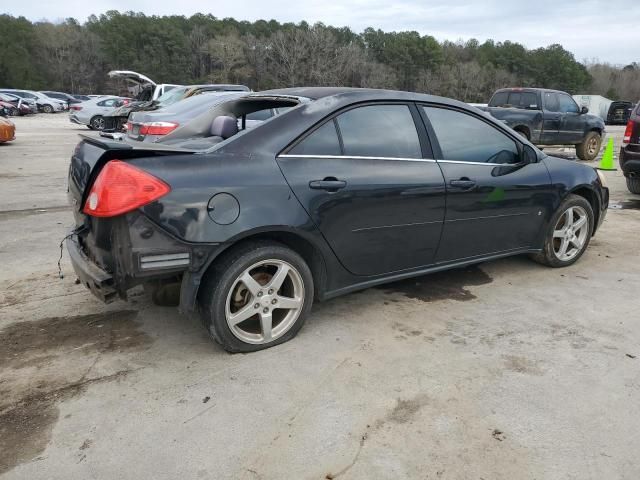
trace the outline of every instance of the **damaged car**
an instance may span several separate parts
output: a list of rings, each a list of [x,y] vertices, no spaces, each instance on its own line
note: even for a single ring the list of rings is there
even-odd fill
[[[157,84],[147,76],[133,71],[123,70],[114,70],[107,73],[109,78],[116,79],[124,79],[129,85],[128,89],[130,96],[135,100],[127,105],[125,110],[140,105],[146,104],[156,100],[166,93],[175,88],[181,86],[174,84]],[[116,111],[109,115],[104,117],[105,123],[103,129],[107,131],[121,131],[131,110],[128,110],[124,116]]]
[[[107,119],[105,132],[120,132],[126,130],[127,123],[132,113],[139,112],[153,111],[166,108],[179,102],[185,99],[207,93],[222,92],[250,92],[249,88],[243,85],[223,84],[211,84],[207,85],[178,86],[165,93],[156,99],[133,103],[115,110]]]
[[[286,342],[299,332],[310,311],[312,303],[389,282],[514,255],[527,254],[551,268],[571,265],[581,257],[606,214],[609,194],[602,174],[587,165],[549,156],[501,122],[461,102],[428,95],[394,91],[324,87],[284,89],[255,93],[218,105],[153,143],[84,137],[72,155],[67,189],[76,222],[66,245],[78,280],[104,302],[127,298],[129,290],[138,285],[180,282],[180,310],[199,313],[210,336],[230,352],[250,352]],[[280,108],[286,110],[249,129],[245,120],[251,113]]]

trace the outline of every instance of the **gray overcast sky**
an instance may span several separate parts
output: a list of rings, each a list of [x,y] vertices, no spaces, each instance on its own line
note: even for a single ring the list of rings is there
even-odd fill
[[[518,41],[530,49],[558,42],[574,54],[579,61],[595,59],[617,64],[627,64],[633,61],[640,62],[640,0],[540,0],[536,1],[506,0],[406,0],[391,2],[384,0],[353,0],[349,1],[307,0],[298,2],[291,0],[241,0],[208,2],[200,0],[66,0],[62,2],[46,2],[35,0],[22,0],[0,7],[0,12],[24,16],[32,20],[46,19],[54,21],[71,16],[84,22],[89,15],[103,13],[108,10],[135,10],[150,15],[164,15],[175,14],[189,16],[195,12],[210,13],[219,18],[232,17],[241,20],[271,19],[296,22],[303,20],[312,23],[320,21],[333,26],[349,26],[358,33],[369,26],[387,31],[412,30],[431,35],[440,40],[452,40],[473,38]]]

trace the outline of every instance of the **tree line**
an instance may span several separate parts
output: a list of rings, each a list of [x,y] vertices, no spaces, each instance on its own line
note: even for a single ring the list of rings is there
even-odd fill
[[[519,43],[469,40],[465,42],[438,41],[431,36],[412,31],[388,32],[373,28],[357,33],[346,27],[340,28],[303,22],[297,24],[260,20],[251,22],[200,14],[190,16],[148,16],[141,13],[109,11],[98,16],[93,15],[83,24],[71,18],[61,23],[31,22],[23,17],[0,15],[0,86],[40,90],[47,89],[78,93],[123,93],[123,84],[108,79],[106,73],[113,69],[135,70],[160,83],[194,84],[203,83],[242,83],[256,90],[291,86],[326,85],[387,88],[424,92],[456,98],[470,102],[486,102],[495,89],[508,86],[534,86],[559,89],[574,93],[609,94],[634,101],[640,99],[640,67],[634,63],[622,69],[604,64],[583,65],[558,43],[544,48],[528,49]]]

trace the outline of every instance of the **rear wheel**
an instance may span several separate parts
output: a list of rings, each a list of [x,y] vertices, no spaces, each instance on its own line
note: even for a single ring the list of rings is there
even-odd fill
[[[571,194],[562,203],[552,218],[546,236],[543,251],[533,256],[535,261],[551,267],[563,267],[571,265],[579,259],[586,249],[591,238],[594,226],[594,215],[591,205],[585,198]]]
[[[90,128],[100,131],[104,129],[105,125],[105,121],[103,117],[101,116],[94,116],[90,121]]]
[[[14,117],[19,115],[20,113],[18,109],[16,108],[11,108],[9,111],[9,115]]]
[[[256,351],[286,342],[295,336],[301,328],[311,308],[314,295],[313,279],[309,267],[297,253],[278,243],[264,242],[249,243],[230,252],[213,265],[199,292],[202,320],[212,337],[228,352],[247,352]]]
[[[592,131],[587,134],[582,143],[576,145],[576,154],[581,160],[588,161],[594,160],[598,155],[600,151],[602,140],[602,138],[598,132]]]
[[[632,193],[636,194],[640,194],[640,178],[636,178],[626,177],[626,181],[628,190]]]
[[[53,113],[53,107],[50,105],[44,105],[43,108],[43,112],[46,113]]]

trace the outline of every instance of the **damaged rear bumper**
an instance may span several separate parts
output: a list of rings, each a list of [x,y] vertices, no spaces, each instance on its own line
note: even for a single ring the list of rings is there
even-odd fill
[[[114,300],[119,296],[114,284],[113,276],[101,268],[89,259],[84,253],[79,243],[77,235],[72,235],[67,242],[67,247],[73,268],[80,282],[84,285],[97,297],[104,302],[108,303]]]

